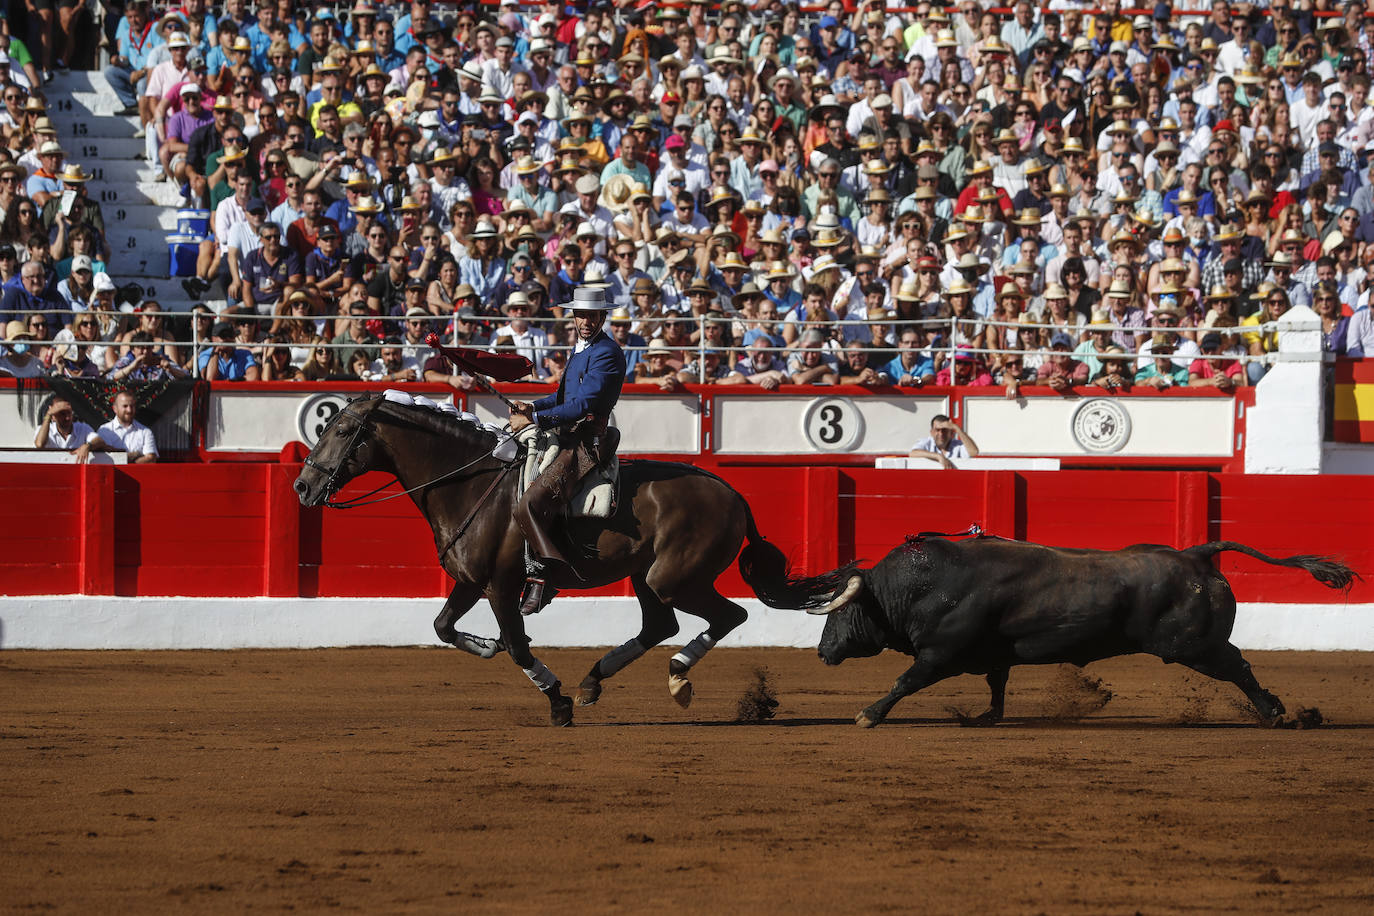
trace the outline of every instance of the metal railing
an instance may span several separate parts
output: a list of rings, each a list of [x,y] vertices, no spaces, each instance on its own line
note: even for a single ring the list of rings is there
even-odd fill
[[[693,356],[698,383],[708,383],[706,357],[714,353],[732,369],[753,350],[785,358],[800,352],[802,336],[809,330],[820,330],[826,337],[818,348],[828,364],[837,364],[856,341],[846,339],[843,328],[895,327],[901,330],[918,328],[940,334],[937,340],[914,349],[942,365],[961,353],[974,354],[992,370],[994,357],[1033,355],[1048,360],[1056,352],[1036,344],[1028,347],[962,346],[953,342],[972,326],[974,337],[993,327],[1037,334],[1042,330],[1069,334],[1076,347],[1096,333],[1127,333],[1128,339],[1168,332],[1199,335],[1216,331],[1233,339],[1252,334],[1270,335],[1279,329],[1279,321],[1226,328],[1181,327],[1162,328],[1096,324],[1068,325],[1045,322],[1028,323],[970,316],[916,319],[760,320],[737,315],[648,316],[630,320],[632,329],[639,331],[691,324],[698,340],[670,345],[673,355]],[[236,346],[263,355],[276,348],[324,348],[346,352],[394,346],[429,349],[427,344],[403,336],[409,317],[343,314],[310,315],[297,319],[277,314],[236,313],[207,316],[213,323],[253,321],[262,324],[295,319],[313,324],[334,322],[335,338],[340,332],[340,323],[357,321],[394,327],[397,333],[342,343],[261,339],[234,342]],[[710,324],[740,325],[760,329],[777,341],[788,327],[795,331],[794,343],[761,347],[733,341],[710,342],[707,329]],[[1271,365],[1280,361],[1322,361],[1326,355],[1318,351],[1307,353],[1251,353],[1189,354],[1190,359]],[[192,359],[184,365],[193,377],[201,377],[200,354],[216,344],[204,336],[193,312],[188,340],[165,338],[154,346],[190,347]],[[524,351],[539,358],[548,353],[571,353],[576,345],[550,341],[533,345],[494,344],[489,340],[480,349]],[[535,317],[516,319],[483,315],[473,320],[494,329],[518,320],[531,327],[566,326],[569,318]],[[33,341],[35,347],[129,347],[127,343],[102,339],[90,340]],[[1145,350],[1127,348],[1121,353],[1068,353],[1076,359],[1085,356],[1136,361],[1163,357]],[[862,349],[885,363],[909,349],[898,346],[873,346],[871,332]],[[424,334],[437,330],[446,331],[445,341],[454,341],[449,327],[457,316],[426,316]],[[646,344],[625,347],[645,359],[656,334],[643,335]],[[1308,331],[1321,329],[1319,322],[1284,324],[1286,330]],[[78,313],[125,318],[124,313]],[[542,376],[544,367],[536,364],[535,375]],[[400,337],[400,344],[387,344],[391,337]],[[161,313],[170,317],[184,317],[183,313]]]

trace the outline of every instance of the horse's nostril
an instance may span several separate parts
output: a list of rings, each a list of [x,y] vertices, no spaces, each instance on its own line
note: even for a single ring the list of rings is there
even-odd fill
[[[300,496],[304,496],[308,489],[306,484],[302,480],[298,479],[294,484],[294,491]]]

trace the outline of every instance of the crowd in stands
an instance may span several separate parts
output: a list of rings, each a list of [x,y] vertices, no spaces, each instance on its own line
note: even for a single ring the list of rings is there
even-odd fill
[[[526,5],[410,4],[331,8],[299,3],[189,0],[164,12],[135,1],[125,6],[107,76],[148,144],[148,162],[211,220],[186,289],[199,302],[175,339],[154,301],[115,306],[100,206],[83,194],[87,175],[64,158],[38,90],[6,82],[0,121],[10,148],[0,172],[0,311],[11,321],[0,371],[145,378],[191,373],[217,380],[358,378],[472,384],[423,345],[431,330],[451,344],[515,349],[532,359],[535,379],[557,382],[572,341],[562,310],[577,285],[600,284],[615,307],[608,328],[629,352],[631,380],[672,389],[683,384],[1004,385],[1011,396],[1023,385],[1230,389],[1259,381],[1279,340],[1272,323],[1296,305],[1316,311],[1327,351],[1360,357],[1374,346],[1368,291],[1374,281],[1374,105],[1369,99],[1374,22],[1357,2],[1317,17],[1309,5],[1213,3],[1205,12],[1124,16],[1117,0],[1090,14],[1058,0],[1046,12],[1023,0],[999,16],[974,0],[897,12],[873,1],[803,15],[794,3]]]

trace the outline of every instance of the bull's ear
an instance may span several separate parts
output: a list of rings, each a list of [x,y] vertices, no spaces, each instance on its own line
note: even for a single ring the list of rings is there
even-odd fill
[[[808,614],[819,615],[828,615],[842,608],[857,596],[863,587],[863,578],[856,574],[849,578],[844,589],[824,607],[808,609]]]

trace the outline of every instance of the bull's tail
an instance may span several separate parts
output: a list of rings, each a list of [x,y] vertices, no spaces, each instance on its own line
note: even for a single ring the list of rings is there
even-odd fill
[[[741,575],[758,597],[771,607],[782,609],[807,609],[825,606],[837,591],[846,583],[857,567],[857,563],[851,563],[830,572],[813,577],[800,577],[792,574],[787,559],[780,549],[763,538],[757,528],[751,511],[746,504],[747,527],[747,543],[739,555],[738,564]]]
[[[1208,559],[1222,552],[1229,551],[1240,552],[1269,564],[1306,570],[1318,581],[1330,588],[1348,591],[1360,576],[1346,565],[1328,557],[1312,555],[1299,555],[1282,558],[1274,558],[1241,543],[1228,541],[1219,541],[1187,548],[1184,553]]]

